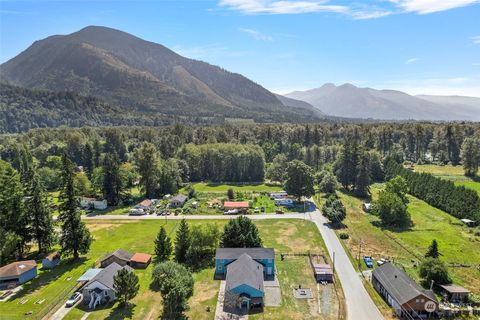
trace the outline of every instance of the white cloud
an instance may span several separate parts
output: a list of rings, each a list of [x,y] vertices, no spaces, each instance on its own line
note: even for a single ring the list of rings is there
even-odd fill
[[[480,67],[480,62],[478,63],[472,63],[472,66]]]
[[[273,37],[270,36],[262,33],[256,30],[252,29],[245,28],[240,28],[239,30],[247,34],[251,37],[256,40],[265,41],[273,41]]]
[[[413,64],[419,61],[419,58],[413,57],[415,58],[411,58],[405,61],[405,64],[410,65],[408,64]]]
[[[221,6],[240,11],[246,14],[293,14],[317,12],[328,12],[345,13],[349,11],[348,7],[341,5],[329,5],[327,0],[302,0],[304,1],[290,0],[277,1],[273,0],[221,0],[219,4]]]
[[[474,4],[480,2],[477,0],[389,0],[403,10],[408,12],[412,12],[420,14],[426,14],[448,10]]]
[[[475,36],[471,38],[474,44],[480,44],[480,36]]]

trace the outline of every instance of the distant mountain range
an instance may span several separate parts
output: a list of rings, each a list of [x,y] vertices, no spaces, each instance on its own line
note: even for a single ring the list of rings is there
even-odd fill
[[[431,96],[425,95],[413,96],[400,91],[390,90],[377,90],[369,88],[360,88],[348,83],[339,86],[329,83],[319,88],[303,91],[296,91],[285,95],[286,97],[307,102],[321,111],[330,116],[344,117],[348,118],[396,120],[461,120],[480,121],[480,98],[456,96]]]
[[[284,105],[274,94],[243,76],[203,62],[183,57],[161,45],[143,40],[127,33],[106,27],[90,26],[69,35],[55,35],[36,42],[17,56],[0,66],[1,80],[10,84],[32,89],[44,89],[57,92],[69,91],[85,96],[92,96],[105,101],[112,106],[121,106],[137,112],[181,116],[249,118],[262,122],[301,121],[315,120],[319,113],[317,109],[307,104],[292,107]]]

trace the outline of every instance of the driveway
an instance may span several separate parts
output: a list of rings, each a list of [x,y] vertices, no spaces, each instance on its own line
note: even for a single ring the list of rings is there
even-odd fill
[[[350,320],[379,320],[384,318],[365,289],[361,277],[353,267],[345,250],[333,229],[328,226],[328,220],[321,215],[320,211],[316,210],[311,216],[312,221],[316,224],[322,236],[331,257],[335,254],[335,270],[337,273],[345,295],[347,311],[347,318]]]
[[[74,309],[76,305],[82,302],[83,298],[83,296],[74,306],[66,308],[65,303],[52,315],[48,317],[48,320],[60,320],[64,318],[70,311],[70,310]],[[47,320],[47,318],[44,318],[44,320]]]

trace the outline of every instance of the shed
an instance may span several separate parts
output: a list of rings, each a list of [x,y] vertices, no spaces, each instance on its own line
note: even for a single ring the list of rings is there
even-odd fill
[[[120,265],[120,266],[124,266],[128,264],[134,254],[126,251],[122,249],[117,249],[117,250],[110,254],[105,257],[101,262],[101,267],[104,268],[110,265],[110,264],[114,262]]]
[[[363,203],[362,208],[366,213],[367,211],[367,213],[371,211],[372,207],[372,204],[370,203]]]
[[[34,279],[37,275],[37,265],[35,260],[28,260],[26,261],[19,261],[11,263],[0,268],[0,289],[2,290],[12,288]]]
[[[170,200],[170,207],[173,208],[178,208],[182,207],[187,200],[188,199],[187,196],[180,194],[179,194],[175,196]]]
[[[131,257],[129,265],[134,268],[143,268],[141,269],[147,268],[151,261],[152,257],[150,254],[142,253],[136,253]]]
[[[450,284],[448,285],[440,285],[438,286],[442,289],[441,290],[446,296],[448,300],[448,301],[455,302],[468,302],[469,298],[469,295],[470,291],[465,288],[462,287],[454,284]]]
[[[465,219],[461,219],[462,222],[469,227],[474,227],[476,223],[475,222],[475,221],[469,219],[463,218]]]
[[[230,210],[231,209],[247,209],[249,208],[249,204],[248,201],[225,201],[224,204],[224,209]]]
[[[314,273],[315,279],[319,282],[333,282],[333,274],[334,276],[333,268],[328,264],[313,264],[312,262],[312,266]]]
[[[55,267],[60,263],[61,259],[60,253],[58,252],[54,252],[50,254],[42,260],[42,268],[45,269],[51,269]]]

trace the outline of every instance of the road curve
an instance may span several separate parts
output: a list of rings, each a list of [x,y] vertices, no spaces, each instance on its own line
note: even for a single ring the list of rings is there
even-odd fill
[[[331,258],[335,252],[335,270],[342,286],[346,302],[347,312],[347,319],[352,320],[380,320],[384,318],[364,287],[361,277],[354,268],[345,250],[333,229],[329,227],[327,219],[321,215],[320,211],[316,210],[311,215],[311,219],[316,225],[320,232]]]

